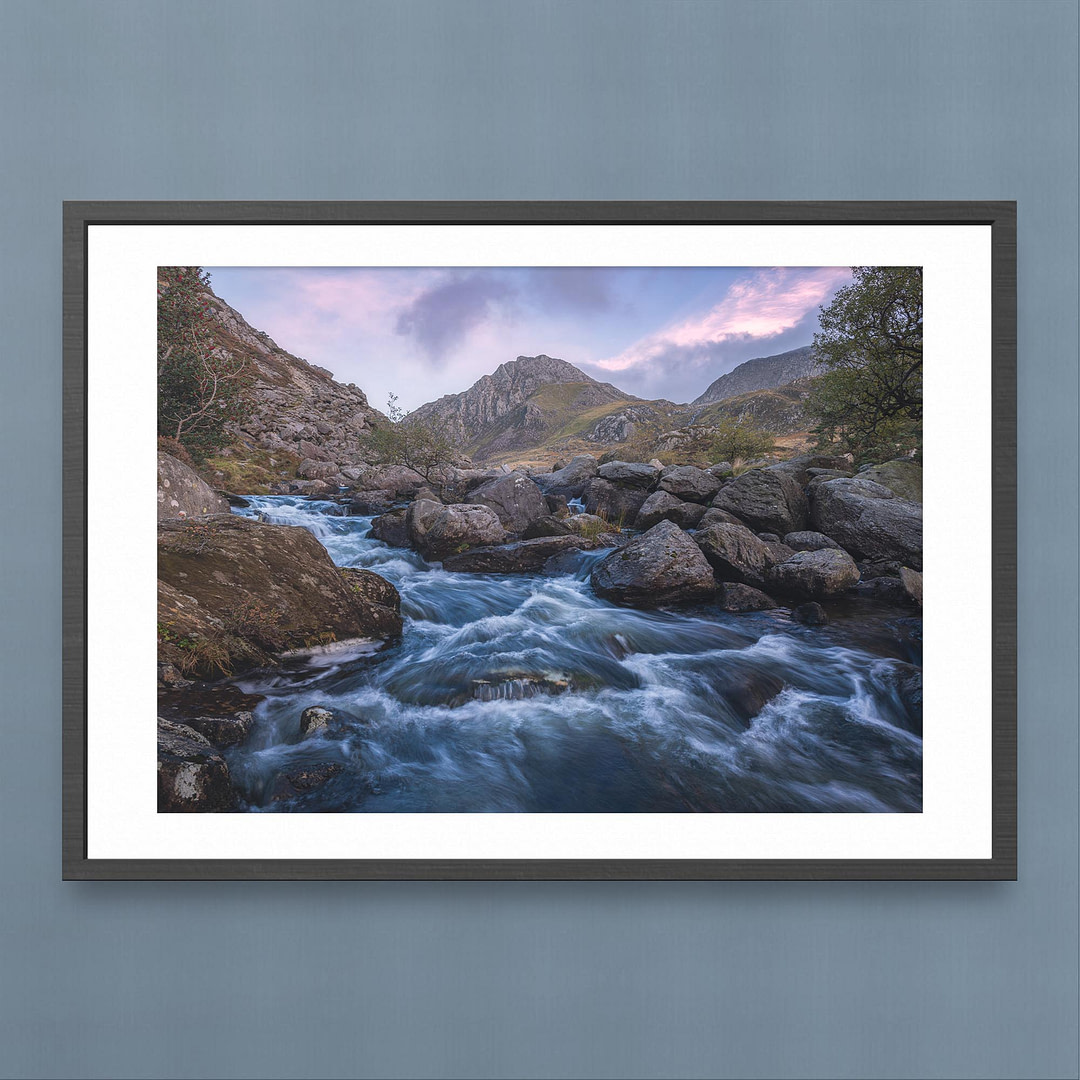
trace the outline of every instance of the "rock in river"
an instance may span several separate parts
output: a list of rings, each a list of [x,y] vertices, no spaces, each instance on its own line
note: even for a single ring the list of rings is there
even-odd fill
[[[192,522],[161,522],[158,529],[159,623],[159,660],[181,666],[193,657],[206,659],[202,675],[218,675],[255,666],[280,652],[350,638],[383,639],[399,635],[403,624],[397,611],[352,589],[321,543],[306,528],[264,523],[233,515],[218,515]]]
[[[504,574],[511,573],[534,573],[542,571],[549,559],[570,551],[589,550],[602,546],[598,539],[588,539],[574,534],[549,537],[540,537],[502,545],[476,548],[457,555],[449,556],[443,560],[443,569],[453,572]]]
[[[158,722],[158,812],[225,812],[237,809],[237,799],[231,784],[228,768],[223,758],[206,738],[191,728],[159,717]]]
[[[845,552],[834,548],[812,551],[801,551],[771,568],[767,575],[768,584],[779,592],[816,599],[834,596],[856,586],[860,579],[860,573],[853,559]]]
[[[741,583],[759,587],[764,581],[766,572],[774,562],[769,546],[744,526],[720,523],[698,532],[694,538],[714,571],[718,580]]]
[[[429,500],[418,500],[410,505],[407,515],[407,524],[410,542],[427,559],[440,559],[475,546],[501,543],[505,538],[505,531],[495,511],[489,506],[477,504],[455,504],[448,506]]]
[[[472,490],[468,497],[470,503],[488,506],[494,510],[506,531],[520,534],[539,519],[549,516],[550,512],[546,499],[532,479],[520,472],[512,472],[489,481]]]
[[[662,521],[601,562],[592,572],[591,583],[597,595],[621,604],[652,606],[706,600],[715,593],[715,581],[712,569],[694,540],[672,522]]]

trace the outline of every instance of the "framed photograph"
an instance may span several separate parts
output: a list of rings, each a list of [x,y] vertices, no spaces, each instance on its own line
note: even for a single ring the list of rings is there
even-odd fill
[[[1011,879],[1016,877],[1015,203],[987,203],[127,203],[64,205],[64,877],[75,878]]]

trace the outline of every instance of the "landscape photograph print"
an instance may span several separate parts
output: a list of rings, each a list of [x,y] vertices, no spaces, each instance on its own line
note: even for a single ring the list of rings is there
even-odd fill
[[[922,809],[922,268],[917,266],[765,266],[367,267],[159,266],[157,273],[157,804],[159,813],[920,813]]]

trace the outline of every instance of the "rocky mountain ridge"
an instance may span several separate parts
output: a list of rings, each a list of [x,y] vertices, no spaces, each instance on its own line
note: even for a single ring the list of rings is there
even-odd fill
[[[566,361],[541,354],[536,356],[523,356],[499,366],[492,374],[483,376],[464,392],[443,397],[423,405],[410,414],[410,421],[438,420],[446,426],[451,436],[475,457],[482,458],[497,452],[538,445],[554,424],[565,422],[569,413],[575,416],[610,405],[633,402],[639,400],[608,383],[600,383]]]
[[[350,480],[364,462],[362,440],[373,427],[389,422],[383,414],[370,406],[364,392],[353,384],[338,383],[331,372],[286,351],[264,332],[252,328],[242,315],[210,290],[206,295],[215,319],[214,332],[217,348],[229,355],[246,357],[253,379],[250,416],[231,427],[237,443],[234,453],[256,450],[288,462],[300,476],[310,479],[338,476]]]
[[[813,347],[808,345],[779,354],[751,359],[741,364],[712,382],[707,389],[692,402],[692,406],[701,406],[749,393],[784,386],[820,373],[813,352]]]

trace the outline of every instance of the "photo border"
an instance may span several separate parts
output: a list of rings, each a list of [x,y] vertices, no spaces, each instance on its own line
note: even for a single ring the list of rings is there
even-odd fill
[[[63,242],[63,871],[64,879],[345,880],[571,880],[817,880],[894,879],[1015,880],[1017,875],[1016,426],[1016,203],[1007,201],[641,202],[183,202],[92,202],[64,203]],[[992,572],[992,851],[991,859],[840,859],[606,860],[88,859],[87,854],[87,318],[87,238],[91,225],[171,225],[356,225],[608,224],[751,225],[987,225],[991,226]]]

